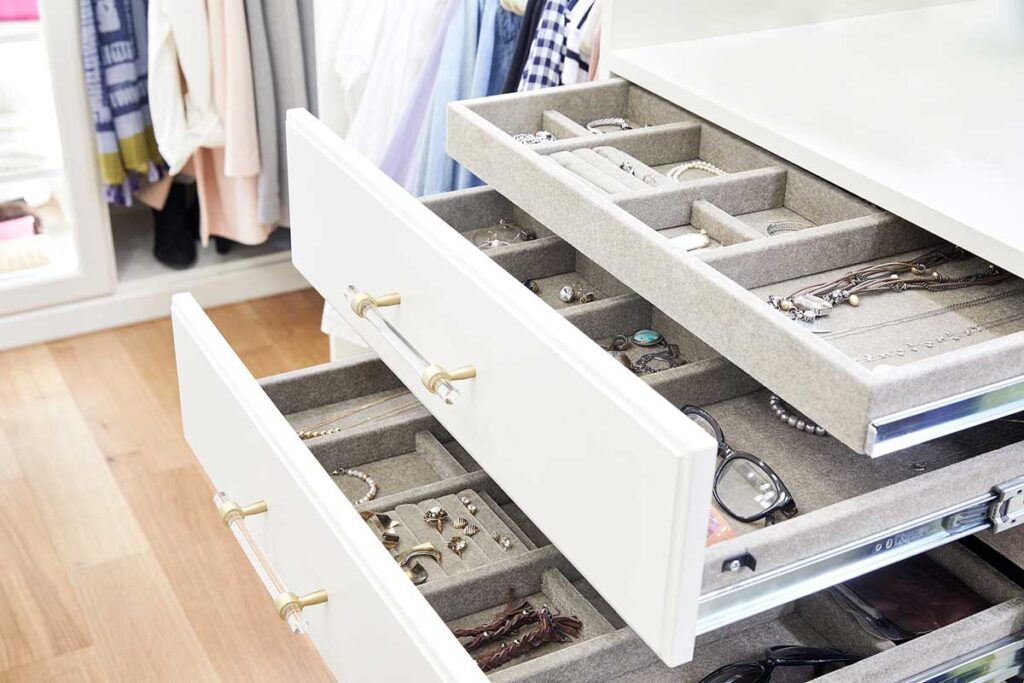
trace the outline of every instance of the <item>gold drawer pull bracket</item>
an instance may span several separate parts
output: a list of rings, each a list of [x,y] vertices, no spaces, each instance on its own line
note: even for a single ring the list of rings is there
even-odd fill
[[[476,366],[468,365],[449,370],[438,364],[432,363],[416,350],[395,326],[379,312],[380,307],[395,306],[401,304],[401,297],[397,292],[376,297],[349,284],[344,291],[352,311],[359,317],[370,323],[395,350],[404,359],[419,373],[423,385],[431,393],[440,398],[446,405],[454,405],[460,397],[460,391],[454,386],[454,382],[472,379],[477,376]]]
[[[246,517],[268,513],[268,507],[266,501],[259,501],[250,505],[242,506],[222,492],[218,492],[213,498],[221,521],[232,533],[257,573],[274,602],[274,606],[280,618],[287,623],[293,632],[301,634],[308,632],[309,623],[302,612],[304,608],[328,602],[328,596],[325,590],[315,591],[301,596],[287,589],[266,555],[245,523]]]

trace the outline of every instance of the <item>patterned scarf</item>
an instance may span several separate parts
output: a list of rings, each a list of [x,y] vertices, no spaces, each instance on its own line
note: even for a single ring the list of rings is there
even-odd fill
[[[166,167],[157,148],[148,106],[146,8],[147,0],[80,0],[80,25],[85,82],[97,136],[101,177],[108,202],[131,205],[133,191],[138,189],[143,180],[157,181],[166,173]]]

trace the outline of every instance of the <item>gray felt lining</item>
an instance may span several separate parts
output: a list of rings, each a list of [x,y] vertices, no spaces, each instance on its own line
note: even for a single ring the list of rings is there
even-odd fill
[[[561,93],[547,93],[544,98],[527,93],[490,100],[451,104],[449,111],[449,153],[657,307],[680,322],[756,379],[782,393],[797,407],[860,453],[868,449],[868,425],[874,420],[1024,374],[1024,337],[1011,335],[900,367],[886,374],[873,373],[837,349],[789,323],[743,287],[712,267],[727,264],[734,249],[757,256],[745,277],[779,269],[778,261],[765,256],[785,247],[806,247],[785,257],[786,265],[827,261],[844,252],[833,240],[853,236],[857,229],[830,231],[830,226],[689,254],[673,249],[670,243],[626,210],[645,205],[666,209],[652,216],[655,228],[688,224],[691,201],[704,198],[734,216],[786,206],[812,222],[861,220],[878,209],[833,187],[801,176],[790,193],[790,175],[799,176],[800,169],[706,123],[674,125],[697,127],[699,156],[731,172],[729,176],[694,180],[673,188],[636,191],[635,196],[606,197],[575,180],[573,175],[543,157],[541,150],[526,150],[498,132],[490,121],[512,117],[544,100],[544,107],[568,111],[556,101]],[[668,150],[688,133],[666,128],[622,132],[632,137],[603,140],[651,164],[638,148],[658,155],[656,139]],[[767,205],[751,206],[750,195],[734,193],[736,178],[744,168],[778,192]],[[557,143],[550,149],[573,149],[593,142],[582,138]],[[563,101],[578,100],[586,88],[576,88]],[[880,231],[870,225],[859,225],[872,238]],[[684,157],[664,151],[666,162]]]
[[[745,222],[740,220],[719,208],[707,200],[697,200],[692,203],[691,208],[690,222],[695,227],[705,230],[723,246],[728,246],[765,237],[760,232],[752,228]]]
[[[543,112],[542,129],[551,133],[558,139],[562,139],[587,136],[592,135],[587,129],[562,113],[555,110],[547,110]]]

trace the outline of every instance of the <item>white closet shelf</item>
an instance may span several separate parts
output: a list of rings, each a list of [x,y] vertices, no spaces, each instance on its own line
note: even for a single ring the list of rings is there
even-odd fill
[[[41,29],[38,21],[0,21],[0,44],[41,39],[42,34]]]
[[[118,270],[118,284],[111,294],[0,317],[0,350],[165,317],[169,311],[171,295],[189,290],[206,306],[216,306],[303,289],[310,286],[293,266],[286,231],[278,231],[266,244],[255,247],[235,247],[228,255],[217,255],[212,245],[199,251],[197,262],[190,269],[174,270],[160,264],[152,255],[152,231],[145,222],[131,221],[126,225],[115,225],[114,239]],[[29,279],[27,270],[25,284],[34,284],[39,281]],[[47,269],[39,268],[41,277]]]

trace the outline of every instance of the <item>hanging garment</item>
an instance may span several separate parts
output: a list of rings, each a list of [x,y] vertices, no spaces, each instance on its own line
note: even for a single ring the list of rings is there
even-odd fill
[[[337,4],[331,3],[321,6],[321,13],[333,15],[320,20],[321,24],[328,19],[333,19],[333,26],[320,49],[318,92],[319,118],[340,136],[345,137],[361,103],[377,46],[383,34],[386,0],[367,2],[363,0],[338,0]]]
[[[522,72],[542,15],[546,0],[529,0],[521,25],[507,75],[501,92],[506,94],[516,92],[520,83]]]
[[[442,53],[438,78],[431,96],[419,167],[416,194],[422,196],[450,191],[455,188],[457,170],[455,162],[447,155],[447,107],[450,102],[465,99],[470,96],[479,35],[481,0],[460,0],[461,6],[456,11],[449,25]]]
[[[244,244],[258,244],[265,241],[274,227],[260,222],[256,214],[258,176],[260,169],[252,72],[247,30],[238,30],[245,25],[243,0],[208,0],[208,13],[214,100],[224,122],[224,145],[220,147],[199,147],[194,156],[197,186],[201,210],[201,236],[204,246],[211,235],[225,237]]]
[[[131,193],[145,181],[157,181],[165,172],[166,168],[159,152],[150,117],[147,93],[147,55],[139,53],[132,0],[80,0],[80,27],[85,81],[97,137],[101,175],[107,201],[131,205]]]
[[[432,101],[431,96],[439,75],[442,54],[451,20],[464,0],[449,0],[429,50],[417,83],[412,91],[405,111],[397,124],[395,133],[380,163],[380,169],[411,193],[415,193],[420,156],[423,152],[423,142],[426,137],[426,128],[428,108]]]
[[[406,98],[414,86],[443,13],[445,0],[419,0],[413,3],[404,3],[399,0],[383,0],[387,5],[384,31],[376,47],[373,63],[359,108],[347,133],[347,141],[375,164],[379,164],[393,135],[397,124],[405,108]]]
[[[599,24],[595,30],[593,39],[592,50],[588,80],[593,81],[598,80],[600,71],[601,37],[601,27]]]
[[[561,84],[566,85],[587,82],[589,78],[590,59],[593,34],[599,22],[600,13],[599,0],[578,0],[568,13],[566,24],[566,49],[561,78]]]
[[[303,56],[304,78],[306,93],[307,107],[315,116],[318,112],[318,104],[316,66],[317,62],[316,58],[317,52],[316,46],[314,0],[297,0],[300,25],[300,44]]]
[[[482,0],[479,38],[470,89],[469,98],[485,97],[500,93],[510,68],[522,22],[522,17],[506,9],[500,0]],[[462,189],[483,185],[482,181],[461,165],[456,164],[456,176],[455,183],[447,189]]]
[[[251,63],[254,79],[254,91],[259,151],[261,167],[257,182],[257,219],[264,224],[278,224],[281,218],[281,196],[278,160],[278,113],[269,41],[262,0],[245,0],[245,5]]]
[[[299,10],[301,3],[294,0],[263,0],[263,9],[265,16],[270,51],[272,74],[257,74],[257,82],[262,83],[263,78],[272,77],[276,101],[277,151],[276,157],[280,211],[277,223],[289,226],[286,120],[286,110],[293,108],[306,108],[315,111],[315,104],[309,95],[309,83],[302,46],[307,39],[302,26],[302,17]],[[315,79],[315,73],[308,75]]]
[[[156,138],[161,154],[168,164],[170,175],[178,174],[199,146],[216,147],[224,143],[223,125],[213,97],[209,28],[205,0],[150,0],[148,11],[150,104]],[[187,90],[187,96],[182,88],[182,80]]]
[[[525,91],[561,85],[561,74],[565,51],[565,23],[568,7],[566,0],[547,0],[528,57],[524,66],[518,90]]]

